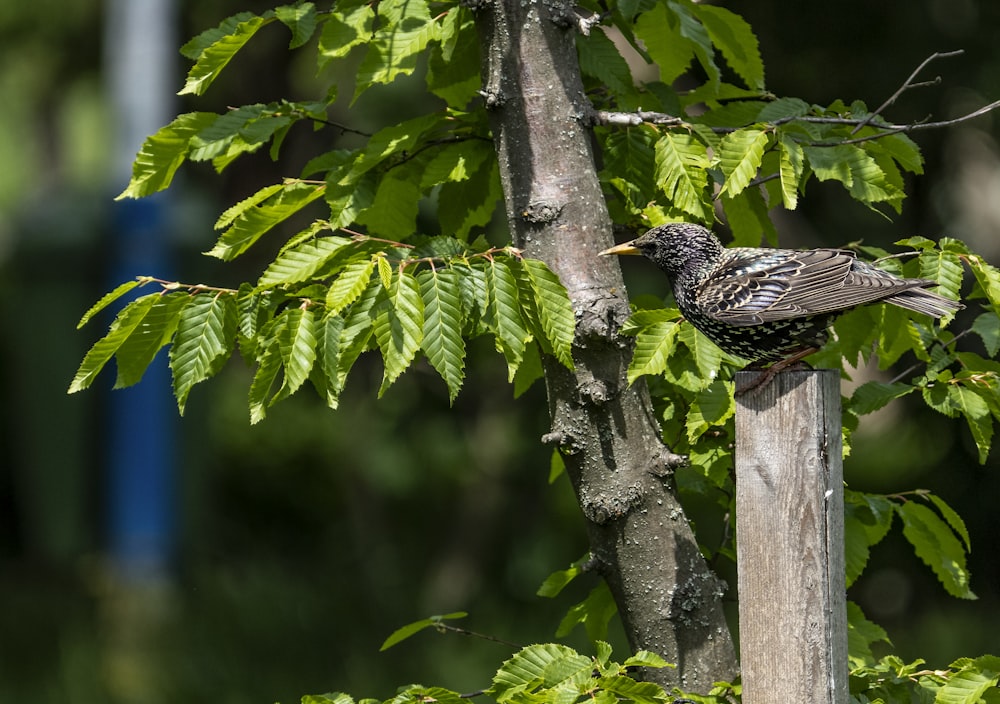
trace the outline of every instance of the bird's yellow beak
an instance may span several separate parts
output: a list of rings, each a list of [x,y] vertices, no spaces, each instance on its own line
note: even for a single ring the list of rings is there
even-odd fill
[[[610,248],[603,251],[599,252],[599,256],[614,255],[640,255],[641,251],[632,245],[632,242],[627,242]]]

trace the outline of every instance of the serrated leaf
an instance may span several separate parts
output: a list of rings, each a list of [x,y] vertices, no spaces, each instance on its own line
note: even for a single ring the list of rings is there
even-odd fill
[[[427,87],[433,94],[446,101],[449,106],[458,110],[464,110],[473,99],[477,97],[481,84],[479,68],[480,62],[478,38],[468,10],[461,6],[451,8],[440,27],[438,44],[430,50],[426,79]]]
[[[325,186],[296,181],[289,181],[267,198],[241,209],[220,237],[215,245],[207,254],[228,261],[233,259],[246,251],[262,236],[276,226],[324,195]]]
[[[656,181],[663,193],[674,206],[700,220],[706,219],[702,196],[707,184],[707,171],[709,164],[705,147],[688,133],[676,134],[668,131],[655,144]]]
[[[952,667],[961,666],[960,670],[952,674],[936,693],[933,704],[977,704],[984,701],[983,697],[990,690],[997,687],[1000,677],[1000,659],[994,656],[986,655],[974,660],[966,659],[952,663]]]
[[[327,402],[330,407],[336,409],[338,405],[339,390],[337,384],[339,373],[340,350],[345,322],[341,316],[329,312],[321,320],[318,326],[317,336],[319,357],[318,361],[327,380],[326,389]]]
[[[940,286],[938,292],[945,296],[956,300],[960,298],[960,293],[964,271],[962,262],[958,254],[935,249],[922,251],[918,257],[919,271],[918,277],[937,281]]]
[[[494,334],[497,342],[498,349],[503,353],[508,365],[508,381],[512,381],[521,362],[529,335],[521,315],[515,275],[504,261],[494,258],[489,261],[486,266],[487,317],[484,321]]]
[[[569,568],[565,570],[559,570],[552,573],[545,579],[536,592],[536,595],[542,597],[553,598],[559,594],[565,587],[583,572],[583,564],[590,558],[588,557],[575,563]]]
[[[631,667],[644,667],[663,668],[665,667],[676,668],[675,664],[670,663],[658,654],[647,650],[640,650],[628,658],[622,663],[622,667],[628,668]]]
[[[873,658],[871,644],[879,642],[890,643],[886,631],[878,625],[867,619],[859,606],[851,601],[847,601],[848,649],[852,663],[863,662]]]
[[[676,340],[680,327],[676,321],[670,320],[663,320],[643,326],[636,334],[636,344],[632,359],[629,365],[627,376],[629,384],[633,384],[641,375],[658,375],[666,369],[667,360],[675,348]]]
[[[688,442],[693,445],[704,433],[712,427],[723,425],[735,412],[735,404],[730,381],[715,380],[703,390],[697,392],[691,403],[685,423]]]
[[[1000,350],[1000,318],[994,312],[988,312],[978,315],[971,328],[982,340],[987,352],[990,357],[995,357]]]
[[[964,550],[952,531],[929,507],[910,501],[897,506],[896,511],[903,522],[903,534],[912,545],[918,557],[931,568],[950,595],[960,598],[971,599],[977,598],[969,588],[969,574],[966,568],[966,558]]]
[[[170,350],[170,366],[173,376],[173,387],[179,410],[182,415],[192,387],[215,374],[229,355],[233,347],[236,329],[237,313],[235,296],[210,293],[202,293],[194,296],[182,310],[174,342]]]
[[[655,195],[655,184],[653,178],[655,170],[655,152],[656,132],[647,126],[639,126],[609,131],[603,142],[603,156],[605,177],[625,195],[628,205],[634,208],[644,208]],[[616,179],[628,186],[624,187],[614,183]]]
[[[779,140],[780,151],[779,164],[779,172],[783,206],[789,210],[794,210],[797,206],[798,191],[803,172],[804,158],[802,147],[787,134],[782,134]]]
[[[758,40],[749,23],[734,12],[719,6],[695,3],[688,6],[701,22],[707,31],[714,45],[718,47],[730,68],[742,79],[748,88],[755,90],[764,90],[764,64],[759,51]]]
[[[569,672],[573,673],[586,672],[588,676],[592,666],[590,659],[581,655],[568,646],[554,643],[544,643],[525,647],[504,663],[495,675],[491,686],[487,691],[500,704],[511,700],[515,695],[538,686],[548,689],[560,683],[561,679],[551,678],[548,673],[556,671],[566,674],[567,670],[566,665],[571,665]]]
[[[633,88],[633,79],[628,65],[615,45],[602,29],[595,27],[588,35],[580,34],[576,35],[576,46],[580,63],[580,69],[584,74],[597,79],[602,86],[619,95],[630,92]]]
[[[382,287],[385,291],[389,291],[392,285],[393,272],[392,267],[389,263],[387,257],[383,256],[378,256],[376,259],[377,271]]]
[[[405,271],[392,273],[392,279],[374,312],[373,331],[384,361],[384,373],[378,396],[382,396],[389,387],[410,365],[423,343],[423,328],[424,312],[419,283],[413,275]]]
[[[707,86],[714,90],[718,88],[721,76],[720,71],[714,59],[714,49],[710,35],[705,26],[694,13],[695,8],[693,4],[689,4],[668,0],[667,6],[673,13],[677,20],[677,26],[681,36],[689,40],[695,56],[708,77]]]
[[[347,56],[354,47],[364,44],[371,35],[375,15],[370,4],[361,2],[354,7],[335,11],[325,21],[319,42],[318,61],[320,71],[331,61]]]
[[[975,441],[978,451],[980,464],[985,463],[990,449],[993,433],[993,427],[992,418],[988,403],[980,394],[993,392],[989,389],[975,385],[952,384],[949,388],[949,393],[953,407],[960,411],[965,418]]]
[[[449,393],[449,401],[453,403],[462,385],[464,378],[465,343],[462,332],[461,297],[458,271],[450,269],[432,269],[420,271],[417,275],[424,309],[422,348],[428,360],[446,383]]]
[[[463,618],[469,615],[465,612],[454,612],[448,614],[432,616],[403,626],[399,628],[387,637],[380,647],[380,652],[386,650],[404,640],[427,628],[438,627],[443,621]]]
[[[231,225],[238,217],[242,215],[251,208],[260,204],[285,188],[285,184],[272,184],[261,189],[248,198],[242,200],[230,207],[221,214],[214,225],[214,229],[221,230]]]
[[[325,302],[326,308],[330,314],[337,314],[358,298],[371,282],[373,272],[376,266],[376,259],[381,260],[385,257],[365,257],[350,261],[346,264],[337,277],[331,284],[328,290]]]
[[[667,5],[657,2],[651,8],[639,15],[635,22],[635,33],[658,68],[661,82],[669,85],[686,72],[694,55],[691,43],[682,36],[676,27],[676,23],[670,20]]]
[[[614,600],[607,583],[602,580],[598,585],[591,590],[586,599],[570,608],[558,627],[556,633],[556,637],[565,637],[578,625],[583,625],[591,641],[603,640],[607,638],[607,628],[608,624],[617,611]]]
[[[289,396],[299,389],[304,382],[308,379],[316,359],[316,349],[317,345],[314,314],[311,308],[293,308],[282,313],[285,322],[277,339],[277,345],[281,358],[284,375],[282,387],[271,402],[272,404]]]
[[[305,2],[292,5],[287,5],[274,8],[275,17],[291,31],[292,35],[288,48],[293,49],[300,47],[308,41],[314,33],[317,25],[317,14],[314,4],[310,2]]]
[[[965,545],[966,550],[971,552],[971,542],[969,532],[963,519],[945,501],[935,494],[927,494],[926,498],[932,502],[953,531],[962,538]]]
[[[888,383],[872,381],[861,385],[854,392],[851,397],[850,407],[851,411],[858,415],[864,415],[875,411],[883,407],[893,400],[901,397],[915,390],[914,386],[904,383]]]
[[[290,284],[309,280],[344,246],[351,243],[350,239],[339,237],[323,237],[310,240],[302,244],[282,252],[267,268],[256,285],[261,288],[283,284]]]
[[[368,49],[357,70],[356,76],[354,101],[373,84],[390,83],[399,76],[411,74],[416,68],[419,57],[429,42],[439,38],[439,24],[431,18],[430,12],[424,0],[383,0],[378,7],[381,24],[368,44]]]
[[[109,327],[108,333],[94,344],[84,357],[68,389],[68,393],[74,393],[89,387],[97,375],[114,355],[117,350],[140,325],[142,321],[159,297],[159,294],[154,293],[136,299],[123,308]]]
[[[568,369],[573,370],[572,346],[575,330],[575,315],[566,290],[555,273],[551,271],[545,263],[538,260],[525,258],[521,262],[521,266],[528,278],[537,308],[537,316],[543,333],[551,346],[553,354]]]
[[[330,379],[337,394],[342,389],[348,373],[359,356],[369,345],[373,332],[373,317],[375,304],[384,294],[384,289],[372,284],[364,288],[360,296],[344,314],[344,325],[341,334],[340,354],[338,361],[338,373],[335,379]]]
[[[200,131],[217,119],[217,114],[206,112],[194,112],[180,115],[145,140],[133,163],[131,179],[123,192],[117,196],[116,200],[127,198],[140,198],[165,189],[169,186],[176,171],[184,162],[188,154],[190,140]]]
[[[264,17],[255,16],[238,23],[228,32],[220,36],[210,45],[204,48],[200,53],[195,64],[189,71],[185,84],[179,95],[189,94],[202,95],[233,57],[267,21]]]
[[[144,285],[150,281],[141,277],[134,280],[124,282],[98,300],[81,318],[77,325],[77,329],[81,329],[85,325],[96,315],[106,308],[110,304],[127,294],[140,285]]]
[[[169,343],[177,328],[181,311],[190,299],[189,294],[182,292],[174,292],[158,296],[153,305],[133,332],[119,347],[115,355],[118,374],[113,388],[123,388],[138,383],[160,349]]]
[[[728,134],[721,140],[718,152],[719,164],[726,178],[722,191],[734,196],[743,191],[756,176],[769,140],[768,132],[758,129],[742,129]]]
[[[414,180],[420,177],[415,173],[411,176],[404,170],[398,168],[379,180],[372,205],[357,217],[357,222],[367,226],[369,231],[389,239],[402,240],[416,232],[418,207],[422,194],[418,185]]]
[[[270,392],[281,370],[281,355],[279,346],[274,335],[280,332],[280,327],[286,319],[282,318],[276,319],[275,326],[271,328],[271,337],[269,344],[265,344],[249,390],[248,398],[251,424],[256,424],[265,418]]]

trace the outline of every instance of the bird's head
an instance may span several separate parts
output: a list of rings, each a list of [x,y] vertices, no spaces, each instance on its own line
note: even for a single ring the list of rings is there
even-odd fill
[[[695,275],[707,265],[715,261],[723,249],[722,245],[710,231],[701,225],[690,223],[669,223],[651,229],[639,237],[629,242],[601,251],[599,255],[641,255],[653,262],[673,280],[686,275]]]

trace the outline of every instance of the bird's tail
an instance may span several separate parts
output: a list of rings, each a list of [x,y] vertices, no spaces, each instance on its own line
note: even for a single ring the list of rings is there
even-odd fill
[[[901,292],[883,300],[906,309],[931,316],[938,319],[964,308],[963,304],[959,302],[921,288],[913,288]],[[934,285],[931,281],[926,285]]]

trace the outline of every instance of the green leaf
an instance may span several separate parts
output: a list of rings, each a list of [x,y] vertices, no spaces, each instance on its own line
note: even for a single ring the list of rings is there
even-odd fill
[[[200,53],[194,66],[190,69],[184,86],[178,95],[191,94],[202,95],[233,57],[246,43],[268,20],[262,17],[255,16],[243,21],[239,22],[229,31],[221,35],[210,45],[204,48]]]
[[[568,646],[554,643],[545,643],[525,647],[504,663],[495,675],[491,686],[486,692],[500,704],[515,700],[523,693],[541,687],[550,689],[569,680],[589,678],[593,666],[591,660],[581,655]]]
[[[601,85],[606,87],[614,93],[621,95],[629,92],[634,88],[631,72],[627,63],[611,40],[603,30],[595,27],[588,35],[580,34],[576,35],[576,45],[580,61],[580,70],[586,75],[596,78]]]
[[[623,675],[599,677],[597,684],[605,691],[613,694],[621,701],[633,702],[637,704],[665,704],[664,687],[651,682],[641,682]]]
[[[704,26],[714,45],[718,47],[726,61],[736,74],[743,80],[747,87],[756,90],[764,90],[764,66],[759,50],[758,41],[750,25],[742,17],[727,9],[719,6],[696,3],[692,3],[689,7]]]
[[[108,333],[94,344],[84,357],[68,389],[69,394],[88,388],[101,370],[114,355],[121,345],[134,333],[159,297],[156,292],[136,299],[122,309],[110,326]]]
[[[262,200],[242,208],[211,250],[206,254],[228,261],[234,259],[252,246],[258,239],[277,225],[301,210],[324,194],[326,186],[296,181],[287,181],[281,188]]]
[[[495,336],[498,349],[503,353],[508,365],[508,380],[512,381],[522,360],[529,335],[521,315],[516,278],[509,265],[500,259],[494,258],[489,261],[486,267],[487,317],[485,321]]]
[[[365,256],[348,262],[330,286],[327,294],[325,303],[329,313],[334,314],[338,313],[358,298],[371,282],[373,272],[376,266],[376,259],[380,260],[384,257],[369,257]]]
[[[708,77],[707,85],[713,89],[717,88],[720,82],[720,71],[714,60],[714,49],[710,35],[705,26],[693,13],[695,9],[694,3],[685,3],[668,0],[667,5],[677,19],[677,25],[681,36],[689,40],[696,59],[704,70]]]
[[[321,71],[330,61],[347,56],[354,47],[365,44],[371,35],[375,17],[372,7],[369,3],[359,3],[352,7],[339,6],[325,21],[319,42],[318,63]]]
[[[622,667],[628,668],[633,667],[645,667],[662,668],[667,667],[676,668],[676,665],[668,662],[661,656],[653,652],[646,650],[639,650],[633,655],[629,657],[622,663]]]
[[[455,110],[464,110],[472,100],[477,97],[481,84],[480,72],[479,45],[475,27],[468,10],[460,6],[452,6],[440,27],[440,45],[433,48],[429,55],[426,81],[428,89]]]
[[[641,125],[609,131],[603,142],[604,177],[625,195],[628,206],[639,210],[647,205],[655,196],[655,184],[653,178],[655,170],[655,152],[656,132],[648,126]]]
[[[985,312],[976,317],[971,328],[982,340],[987,352],[990,357],[995,357],[1000,350],[1000,317],[996,314],[992,312]],[[80,321],[82,326],[84,321]]]
[[[177,328],[180,315],[184,307],[190,300],[189,294],[182,292],[174,292],[159,295],[134,331],[119,347],[115,355],[118,374],[113,388],[122,388],[138,383],[160,349],[169,343]]]
[[[706,149],[703,144],[687,133],[675,134],[668,131],[655,144],[656,181],[659,187],[670,202],[677,208],[703,221],[706,219],[702,196],[707,184],[707,172],[709,165]]]
[[[993,427],[992,418],[988,403],[981,394],[993,393],[990,389],[974,384],[967,386],[963,384],[952,384],[948,391],[953,407],[959,411],[965,417],[977,446],[980,464],[985,463],[990,449],[993,433]]]
[[[969,533],[964,521],[945,501],[935,494],[925,494],[926,498],[932,502],[953,531],[963,539],[966,550],[971,552],[971,542]]]
[[[556,637],[565,637],[578,625],[583,624],[591,641],[606,640],[608,623],[618,610],[606,582],[602,581],[593,588],[585,600],[571,607],[557,628]]]
[[[413,179],[419,179],[419,175],[410,176],[398,168],[379,181],[371,207],[357,217],[357,222],[367,226],[370,232],[375,232],[384,237],[395,240],[402,240],[416,232],[417,224],[418,205],[422,195],[418,183]]]
[[[131,179],[123,192],[117,196],[116,200],[127,198],[140,198],[165,189],[169,186],[176,171],[186,159],[191,138],[218,118],[215,113],[205,112],[194,112],[180,115],[171,122],[146,139],[133,163]]]
[[[438,200],[438,217],[442,232],[460,238],[465,238],[473,228],[487,226],[492,219],[502,198],[498,164],[494,154],[490,154],[488,159],[466,181],[445,183],[440,188]]]
[[[230,354],[235,341],[237,314],[235,296],[210,293],[202,293],[194,296],[182,310],[174,342],[170,350],[170,365],[173,375],[173,387],[179,410],[183,414],[187,399],[192,387],[217,373]]]
[[[310,240],[302,244],[284,251],[269,265],[256,285],[261,288],[285,284],[296,283],[309,280],[344,246],[351,243],[350,239],[339,237],[323,237]]]
[[[633,384],[640,376],[661,374],[666,368],[667,361],[676,346],[676,340],[680,327],[676,320],[676,314],[666,309],[658,309],[653,311],[639,311],[631,316],[622,333],[636,335],[636,346],[628,370],[628,383]]]
[[[678,78],[685,73],[694,55],[691,43],[681,36],[665,4],[657,3],[647,11],[640,14],[635,23],[635,32],[659,70],[661,82],[670,85]]]
[[[317,336],[317,352],[319,365],[327,381],[326,386],[326,399],[329,407],[336,409],[339,404],[338,398],[339,392],[338,384],[339,376],[340,351],[345,321],[340,315],[328,313],[321,320],[318,325]]]
[[[395,271],[389,286],[374,315],[373,328],[384,362],[384,375],[378,395],[381,397],[393,382],[408,368],[422,344],[424,311],[419,284],[413,275],[404,271]]]
[[[783,133],[779,140],[780,154],[779,171],[783,206],[789,210],[793,210],[797,207],[798,191],[804,168],[804,156],[802,148],[794,139]]]
[[[354,101],[372,85],[389,83],[402,75],[410,75],[415,69],[421,54],[429,42],[439,38],[440,25],[432,19],[426,3],[422,0],[382,0],[378,6],[378,15],[381,23],[368,44],[368,49],[357,70],[356,76]]]
[[[384,289],[376,285],[366,286],[360,296],[344,314],[344,324],[342,332],[338,365],[338,373],[336,379],[330,378],[336,392],[342,390],[347,375],[360,354],[367,349],[373,334],[373,320],[375,303],[384,295]]]
[[[910,501],[897,506],[896,511],[903,521],[903,534],[913,546],[918,557],[931,568],[950,595],[960,598],[971,599],[977,598],[969,588],[969,574],[966,568],[966,554],[951,529],[927,506]]]
[[[555,571],[547,577],[537,591],[536,595],[542,597],[553,598],[558,595],[561,591],[579,575],[584,573],[584,565],[590,560],[590,556],[587,555],[571,565],[568,569]]]
[[[867,619],[859,606],[851,601],[847,601],[848,635],[848,650],[852,664],[870,661],[874,658],[870,645],[879,642],[890,643],[886,631],[876,624]]]
[[[574,367],[572,355],[572,346],[575,329],[575,315],[566,290],[557,276],[540,260],[526,258],[521,261],[522,268],[529,280],[537,308],[538,319],[542,330],[552,349],[553,355],[571,371]]]
[[[687,439],[690,444],[694,444],[706,431],[713,427],[723,425],[735,414],[735,404],[731,382],[716,379],[708,386],[697,393],[691,403],[686,420]]]
[[[449,401],[453,403],[462,385],[464,378],[465,342],[462,336],[462,324],[459,277],[458,270],[448,269],[424,269],[417,274],[424,309],[423,336],[422,348],[430,363],[445,381],[449,392]]]
[[[443,621],[463,618],[469,615],[465,612],[455,612],[447,614],[441,615],[436,615],[402,626],[387,637],[380,647],[380,652],[386,650],[404,640],[427,628],[434,627],[438,627]]]
[[[951,664],[952,668],[960,668],[957,672],[953,673],[935,694],[934,704],[977,704],[983,701],[983,696],[990,690],[997,687],[1000,677],[1000,659],[995,656],[987,655],[974,659],[964,658]]]
[[[765,148],[769,140],[768,132],[758,129],[741,129],[726,135],[721,141],[718,153],[719,162],[726,179],[722,191],[734,196],[743,191],[756,176],[761,164]]]
[[[268,398],[282,366],[282,361],[280,347],[278,339],[287,320],[286,316],[280,316],[270,321],[262,332],[264,339],[260,347],[259,363],[250,387],[248,396],[251,424],[255,424],[264,419],[269,402]]]
[[[315,333],[315,319],[311,308],[294,308],[284,311],[281,316],[285,321],[277,338],[277,344],[284,372],[284,379],[281,389],[271,402],[272,404],[289,396],[299,389],[304,382],[308,379],[317,355],[317,341]]]
[[[308,41],[314,33],[317,25],[317,16],[315,5],[309,1],[292,5],[287,5],[274,8],[275,17],[291,31],[292,35],[288,48],[293,49],[300,47]]]
[[[150,280],[139,277],[131,281],[127,281],[119,285],[110,292],[106,294],[87,310],[80,320],[77,325],[77,329],[81,329],[85,325],[96,315],[106,308],[109,305],[139,286],[147,284]]]
[[[954,300],[959,300],[963,277],[963,265],[959,255],[953,252],[944,251],[936,250],[923,250],[918,258],[919,270],[918,277],[937,281],[940,286],[939,293]]]
[[[850,410],[857,415],[863,415],[871,413],[883,407],[893,400],[901,397],[915,390],[915,387],[905,383],[888,383],[873,381],[862,384],[851,395]]]

